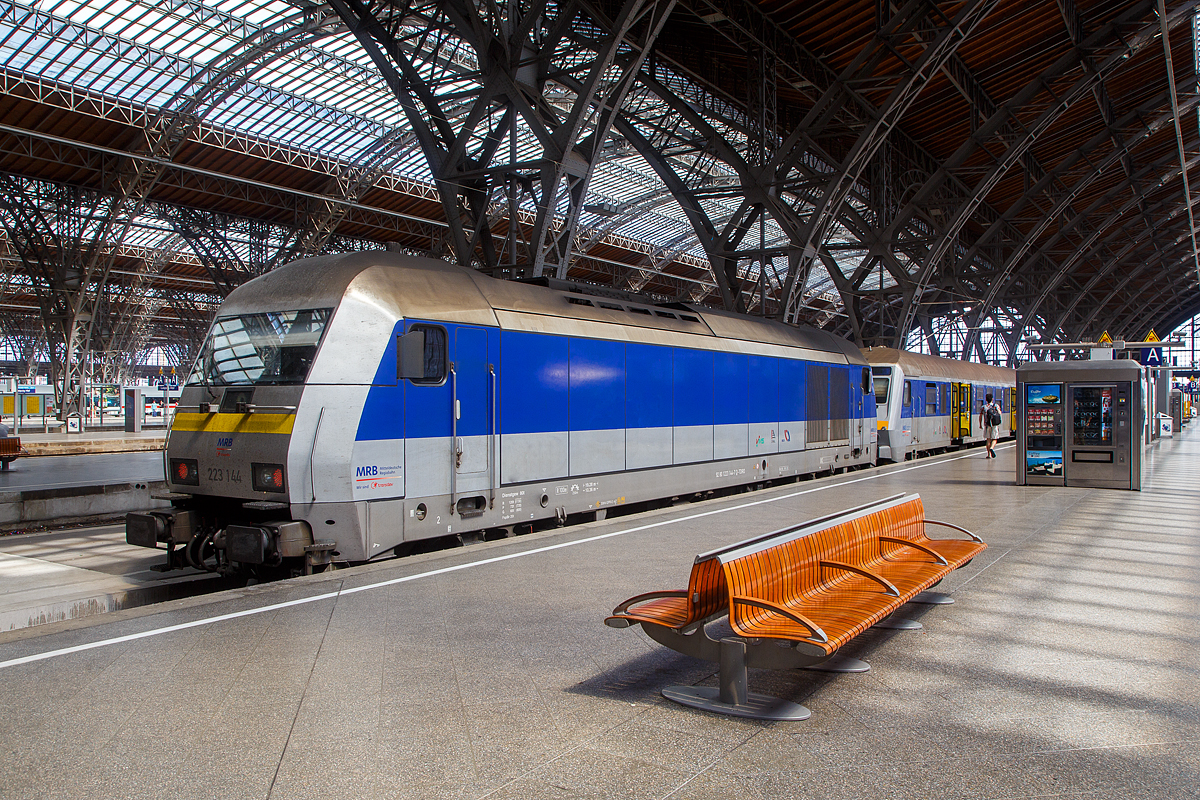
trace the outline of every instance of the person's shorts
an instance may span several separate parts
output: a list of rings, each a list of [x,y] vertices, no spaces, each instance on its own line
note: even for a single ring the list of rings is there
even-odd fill
[[[985,438],[994,440],[999,438],[999,426],[985,426]]]

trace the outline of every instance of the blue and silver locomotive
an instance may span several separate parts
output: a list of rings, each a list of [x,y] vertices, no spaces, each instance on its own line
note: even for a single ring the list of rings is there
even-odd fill
[[[128,517],[129,542],[169,548],[176,559],[209,569],[368,561],[419,540],[605,513],[620,506],[873,464],[876,452],[876,408],[870,366],[853,344],[821,331],[677,303],[660,305],[633,296],[585,294],[568,284],[535,285],[498,279],[442,262],[385,251],[310,258],[279,268],[238,288],[223,302],[183,391],[164,454],[172,508]]]

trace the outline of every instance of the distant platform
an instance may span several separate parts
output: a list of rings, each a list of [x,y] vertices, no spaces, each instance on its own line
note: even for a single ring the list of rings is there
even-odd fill
[[[165,431],[161,429],[134,433],[126,433],[120,430],[86,430],[81,433],[63,433],[59,432],[43,433],[35,429],[20,431],[21,444],[33,456],[68,455],[154,451],[162,450],[165,442]],[[20,464],[20,459],[14,465]]]
[[[161,451],[95,453],[46,457],[33,456],[16,459],[7,471],[0,471],[0,530],[42,527],[58,522],[108,518],[165,504],[154,501],[150,495],[165,488],[165,478]]]
[[[1015,486],[1012,445],[991,460],[974,450],[457,549],[0,634],[0,741],[6,742],[0,796],[179,796],[489,798],[841,798],[1193,797],[1200,780],[1194,629],[1200,580],[1195,541],[1200,508],[1200,439],[1192,429],[1148,447],[1145,491]],[[954,605],[908,607],[901,612],[923,623],[921,631],[869,630],[842,651],[872,665],[866,674],[750,670],[750,690],[801,703],[813,712],[805,722],[761,723],[711,715],[665,701],[659,690],[669,685],[715,686],[718,667],[660,647],[638,630],[610,630],[602,621],[617,603],[641,591],[681,588],[696,553],[900,491],[920,492],[930,516],[975,530],[991,547],[940,585]]]

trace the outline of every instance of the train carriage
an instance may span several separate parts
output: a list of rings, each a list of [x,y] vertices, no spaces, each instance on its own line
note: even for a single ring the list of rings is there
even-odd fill
[[[1015,427],[1015,371],[1008,369],[888,348],[868,348],[862,352],[871,366],[877,411],[879,461],[901,461],[919,454],[943,451],[952,447],[983,443],[984,431],[979,425],[979,415],[987,394],[992,393],[1002,412],[1001,438],[1012,435]]]
[[[128,517],[126,538],[137,545],[178,547],[189,562],[211,568],[283,564],[331,549],[341,561],[365,561],[417,540],[595,513],[634,503],[871,464],[875,458],[875,402],[869,366],[853,344],[821,331],[680,304],[656,305],[632,296],[582,294],[568,285],[538,286],[500,280],[438,261],[382,251],[312,258],[286,265],[239,287],[224,301],[180,400],[165,453],[173,509]]]

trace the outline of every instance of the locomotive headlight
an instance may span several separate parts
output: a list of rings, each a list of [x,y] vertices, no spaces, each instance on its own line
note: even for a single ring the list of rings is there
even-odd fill
[[[183,485],[190,485],[194,486],[199,484],[199,479],[198,462],[194,459],[170,459],[170,479],[172,483]]]
[[[255,491],[276,492],[285,492],[284,465],[275,464],[252,463],[252,486]]]

